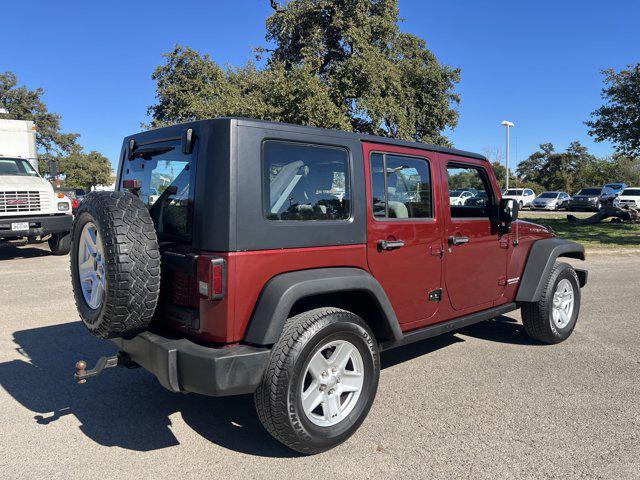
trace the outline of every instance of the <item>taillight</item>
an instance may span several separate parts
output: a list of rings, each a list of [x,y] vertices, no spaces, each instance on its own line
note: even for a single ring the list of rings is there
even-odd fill
[[[135,179],[130,179],[126,180],[123,180],[122,184],[124,189],[131,190],[137,189],[141,188],[141,183],[139,180]]]
[[[72,207],[73,209],[77,209],[79,205],[79,204],[78,200],[74,198],[72,201]]]
[[[212,258],[200,257],[198,264],[198,290],[200,295],[212,300],[219,300],[224,297],[226,289],[226,261],[222,258]]]

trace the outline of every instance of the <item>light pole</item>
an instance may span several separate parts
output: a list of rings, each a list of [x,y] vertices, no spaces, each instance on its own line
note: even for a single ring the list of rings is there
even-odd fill
[[[505,189],[508,190],[509,188],[509,132],[509,128],[516,126],[512,122],[505,120],[500,124],[506,127],[506,176]]]

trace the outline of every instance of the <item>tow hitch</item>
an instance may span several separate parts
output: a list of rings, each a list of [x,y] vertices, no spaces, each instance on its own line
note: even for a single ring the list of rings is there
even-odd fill
[[[80,384],[86,383],[87,379],[96,376],[106,369],[115,367],[136,368],[139,366],[134,362],[133,362],[127,354],[123,352],[118,352],[118,354],[110,357],[100,357],[92,369],[87,370],[87,363],[83,360],[78,361],[75,366],[76,371],[73,378]]]

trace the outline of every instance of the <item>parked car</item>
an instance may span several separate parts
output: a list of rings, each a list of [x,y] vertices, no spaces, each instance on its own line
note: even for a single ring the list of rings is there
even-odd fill
[[[517,202],[501,197],[491,164],[481,155],[441,147],[353,133],[238,118],[199,121],[147,131],[124,138],[115,192],[91,192],[80,205],[74,225],[71,266],[73,289],[80,317],[91,334],[112,340],[119,354],[101,360],[89,371],[85,362],[77,362],[75,378],[82,383],[108,366],[145,367],[170,391],[218,396],[254,393],[257,414],[269,433],[291,449],[308,454],[324,451],[346,440],[364,421],[377,393],[381,352],[480,322],[521,308],[525,333],[542,343],[559,343],[569,337],[579,316],[581,288],[587,282],[587,272],[557,261],[559,257],[585,258],[582,245],[555,237],[551,229],[528,222],[517,222]],[[489,201],[483,205],[450,205],[450,190],[462,184],[464,190],[481,189]],[[425,379],[415,377],[416,391],[424,388]],[[160,175],[165,179],[162,190],[156,188]],[[151,202],[153,188],[161,194]]]
[[[636,208],[640,207],[640,187],[632,187],[630,188],[625,188],[622,192],[618,197],[613,200],[613,205],[617,207],[629,207]]]
[[[555,210],[568,209],[571,197],[566,192],[548,191],[549,192],[544,192],[535,198],[531,205],[531,209]]]
[[[464,205],[470,199],[474,197],[474,193],[468,190],[455,189],[450,191],[450,205]]]
[[[515,199],[521,209],[525,207],[530,207],[533,200],[535,199],[536,195],[534,191],[530,189],[509,189],[504,192],[503,198],[510,198]]]
[[[574,195],[569,203],[569,210],[599,210],[601,206],[600,196],[602,192],[602,188],[588,187],[590,188],[584,188],[580,190]]]
[[[486,191],[480,191],[482,192],[477,192],[474,196],[466,200],[466,201],[465,205],[474,206],[486,206],[488,203],[488,197]]]
[[[600,197],[600,202],[603,204],[608,203],[612,203],[615,198],[628,186],[623,183],[611,183],[603,186],[602,191]]]
[[[55,190],[62,193],[68,197],[72,203],[72,212],[75,216],[75,214],[79,205],[84,198],[86,194],[84,189],[78,188],[60,188]]]

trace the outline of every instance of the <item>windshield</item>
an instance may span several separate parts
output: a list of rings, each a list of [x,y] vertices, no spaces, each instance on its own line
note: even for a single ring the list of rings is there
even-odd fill
[[[556,198],[558,197],[558,193],[556,192],[544,192],[546,193],[542,193],[538,198]]]
[[[640,189],[626,189],[622,192],[621,196],[640,196]]]
[[[0,158],[0,175],[13,176],[30,176],[37,177],[38,174],[28,161],[23,159],[16,159]]]
[[[609,184],[604,186],[615,190],[619,190],[625,187],[621,184]]]
[[[518,189],[510,189],[506,191],[505,195],[522,195],[523,191],[524,190]]]
[[[584,188],[586,189],[582,189],[576,194],[579,195],[591,195],[596,196],[600,194],[601,193],[601,189],[595,188]]]
[[[192,192],[190,187],[192,170],[191,165],[192,157],[196,155],[195,150],[192,155],[182,154],[180,142],[163,142],[151,145],[145,145],[133,151],[136,158],[127,161],[127,166],[121,180],[138,180],[141,185],[139,196],[147,206],[154,221],[158,235],[178,240],[189,240],[191,233],[191,206]]]

